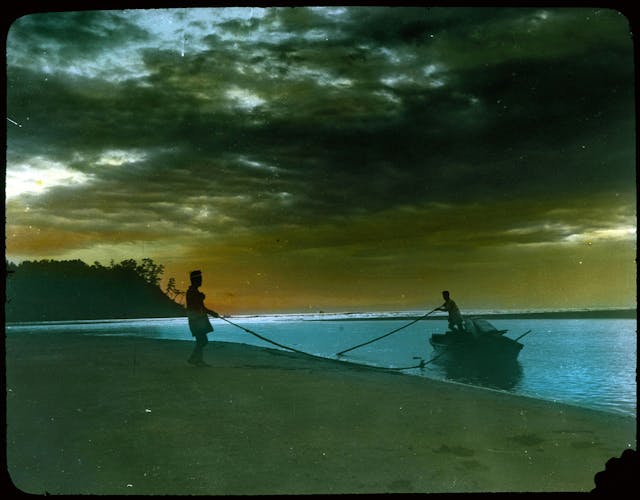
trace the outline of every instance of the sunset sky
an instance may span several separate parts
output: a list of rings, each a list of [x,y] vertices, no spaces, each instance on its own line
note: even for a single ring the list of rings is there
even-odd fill
[[[34,13],[14,21],[7,35],[6,255],[10,261],[80,259],[89,264],[149,257],[166,267],[164,278],[175,277],[179,288],[187,289],[189,270],[202,269],[207,306],[224,313],[431,309],[443,303],[440,292],[447,288],[462,309],[496,309],[636,307],[636,180],[633,46],[628,18],[615,10],[584,8],[389,8],[385,7],[267,8],[246,7]]]

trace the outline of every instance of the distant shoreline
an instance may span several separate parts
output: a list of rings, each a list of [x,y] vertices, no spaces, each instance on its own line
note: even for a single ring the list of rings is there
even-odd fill
[[[621,309],[619,310],[551,311],[531,312],[480,313],[474,314],[463,314],[463,317],[470,318],[499,319],[637,319],[637,309]],[[346,317],[336,318],[314,318],[313,321],[360,321],[383,320],[412,320],[420,318],[420,316],[412,315],[402,315],[394,316]],[[442,320],[447,318],[446,314],[441,314],[437,316],[429,316],[421,319],[426,320]]]
[[[567,311],[545,312],[513,313],[501,313],[481,315],[476,315],[475,317],[502,319],[516,319],[520,318],[537,319],[609,319],[637,319],[637,309],[625,309],[623,310],[604,310],[582,311]]]

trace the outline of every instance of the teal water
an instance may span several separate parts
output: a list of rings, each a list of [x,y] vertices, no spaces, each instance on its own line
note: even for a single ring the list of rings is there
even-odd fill
[[[463,383],[526,396],[609,412],[636,416],[637,390],[636,382],[637,350],[636,320],[626,319],[516,319],[490,320],[498,329],[508,329],[506,335],[514,339],[528,330],[533,331],[521,340],[524,345],[516,365],[505,372],[496,368],[488,373],[462,373],[435,362],[428,363],[424,368],[401,370],[405,374]],[[428,362],[435,356],[427,338],[433,333],[442,333],[447,326],[444,320],[421,321],[381,340],[352,351],[337,359],[336,353],[406,325],[410,320],[393,318],[350,321],[339,317],[327,322],[312,315],[241,317],[229,318],[235,323],[276,342],[318,356],[379,367],[400,368],[418,365],[420,358]],[[26,334],[74,332],[92,335],[138,336],[150,338],[192,341],[185,318],[37,323],[6,325],[7,332],[22,332]],[[276,347],[222,320],[212,320],[216,331],[208,336],[210,341],[233,342],[272,348]]]

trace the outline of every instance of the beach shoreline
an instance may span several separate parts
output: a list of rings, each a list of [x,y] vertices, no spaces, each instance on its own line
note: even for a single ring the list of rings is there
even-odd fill
[[[351,311],[335,312],[320,311],[315,313],[303,312],[271,313],[259,314],[255,313],[220,315],[225,318],[250,320],[274,317],[285,319],[289,317],[296,318],[302,318],[306,321],[342,322],[347,321],[411,321],[419,319],[423,321],[447,321],[447,313],[439,313],[427,316],[415,311],[396,311],[368,312],[364,311],[356,312]],[[463,317],[493,320],[555,319],[637,319],[637,309],[595,309],[591,310],[530,311],[526,312],[464,312]],[[125,317],[120,316],[106,317],[66,319],[61,319],[41,321],[35,320],[9,321],[4,324],[10,326],[20,326],[24,325],[48,323],[54,324],[92,322],[132,321],[139,320],[172,320],[186,318],[186,312],[185,315]]]
[[[7,463],[10,476],[18,490],[39,494],[172,494],[180,495],[495,492],[591,491],[595,474],[604,469],[605,463],[629,447],[636,448],[636,422],[635,418],[402,374],[393,371],[240,344],[211,342],[204,352],[211,368],[195,368],[185,362],[192,348],[191,342],[115,336],[94,336],[66,333],[33,335],[9,332],[5,337],[7,400]]]

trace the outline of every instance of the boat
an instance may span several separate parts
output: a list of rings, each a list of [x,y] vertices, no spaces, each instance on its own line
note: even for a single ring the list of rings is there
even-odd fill
[[[434,349],[437,358],[442,358],[441,361],[453,361],[461,365],[506,363],[515,362],[523,346],[518,340],[530,332],[527,332],[514,340],[504,335],[508,330],[499,330],[488,321],[481,318],[469,318],[464,320],[465,332],[455,332],[449,331],[443,334],[432,334],[429,341]]]

